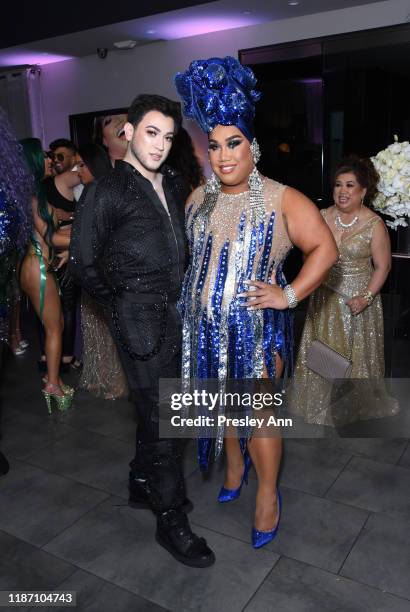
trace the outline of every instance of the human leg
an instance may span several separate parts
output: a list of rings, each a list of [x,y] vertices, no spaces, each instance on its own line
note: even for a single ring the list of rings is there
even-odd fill
[[[181,365],[180,358],[180,348],[181,344],[179,318],[174,307],[168,304],[168,335],[163,342],[159,353],[146,361],[131,358],[118,340],[118,334],[115,335],[119,355],[136,405],[138,425],[136,435],[136,454],[130,465],[130,497],[136,495],[142,501],[146,500],[157,517],[156,540],[178,561],[191,567],[206,567],[214,563],[215,558],[205,541],[192,532],[185,510],[186,498],[182,464],[183,457],[181,441],[159,438],[159,378],[179,378]]]
[[[72,278],[68,275],[67,266],[63,266],[57,273],[57,277],[59,281],[61,296],[61,300],[64,323],[64,328],[62,338],[62,358],[63,370],[68,369],[70,364],[74,367],[79,367],[79,363],[74,360],[74,347],[76,331],[77,313],[77,304],[79,291]]]
[[[278,525],[280,510],[277,483],[282,454],[282,439],[278,430],[276,437],[272,434],[272,430],[270,427],[269,434],[265,437],[262,435],[254,436],[248,442],[248,449],[258,477],[258,489],[256,498],[255,517],[254,526],[258,531],[267,532],[271,531]],[[280,357],[276,354],[276,368],[277,378],[280,378],[283,368],[283,364]]]
[[[38,317],[42,319],[45,335],[45,343],[44,348],[47,361],[47,381],[45,389],[48,392],[56,396],[64,396],[59,375],[59,367],[61,356],[61,340],[63,328],[63,322],[61,305],[56,282],[51,273],[47,273],[44,290],[43,310],[41,313],[40,284],[40,271],[38,259],[34,256],[29,256],[23,261],[21,273],[21,286],[23,290],[28,296]]]
[[[10,280],[11,288],[10,292],[11,296],[9,327],[10,348],[15,355],[19,355],[25,352],[28,346],[28,342],[22,338],[20,326],[21,304],[21,292],[19,286],[18,280],[20,268],[19,262],[17,258],[15,258],[15,264],[12,268],[12,272]]]
[[[278,436],[272,436],[272,428],[269,428],[269,435],[263,436],[263,430],[257,436],[253,436],[247,443],[247,450],[257,473],[258,481],[258,490],[256,499],[255,520],[255,528],[260,531],[270,531],[277,525],[279,516],[279,503],[277,487],[278,476],[282,454],[282,441],[278,431]],[[227,431],[224,443],[227,461],[226,479],[223,489],[233,492],[239,491],[244,479],[247,475],[248,464],[241,450],[238,438],[232,428]],[[277,377],[280,378],[283,368],[283,363],[277,354],[276,359],[276,367]],[[226,498],[223,494],[221,501],[229,501],[236,497]],[[263,378],[267,378],[266,371]]]

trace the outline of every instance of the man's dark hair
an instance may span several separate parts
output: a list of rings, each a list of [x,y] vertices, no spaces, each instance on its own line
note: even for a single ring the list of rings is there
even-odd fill
[[[68,149],[74,153],[76,153],[76,148],[73,142],[69,140],[64,138],[59,138],[61,139],[57,139],[50,143],[49,148],[51,152],[54,152],[57,148],[64,147]]]
[[[134,99],[128,111],[128,121],[136,128],[146,113],[153,111],[157,111],[168,117],[174,118],[175,128],[175,133],[177,133],[182,123],[182,116],[180,103],[158,95],[142,94]]]

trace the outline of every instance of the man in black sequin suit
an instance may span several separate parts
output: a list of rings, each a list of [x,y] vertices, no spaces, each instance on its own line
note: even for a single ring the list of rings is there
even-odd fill
[[[98,181],[86,195],[73,229],[71,259],[72,269],[81,272],[83,286],[105,306],[107,316],[137,410],[136,455],[130,465],[130,502],[149,505],[157,515],[157,541],[178,560],[190,566],[203,567],[211,565],[216,559],[204,540],[192,533],[185,511],[186,502],[180,443],[175,440],[159,439],[158,424],[159,378],[180,378],[181,356],[181,321],[176,306],[183,278],[185,262],[184,219],[184,202],[188,194],[176,173],[162,166],[172,146],[172,140],[181,123],[180,105],[160,96],[142,95],[136,98],[129,109],[128,120],[124,127],[128,146],[124,161],[117,161],[113,171]]]

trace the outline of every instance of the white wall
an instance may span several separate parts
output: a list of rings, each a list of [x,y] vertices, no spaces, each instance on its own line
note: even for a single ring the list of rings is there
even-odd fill
[[[69,136],[68,115],[116,107],[127,106],[138,93],[155,93],[177,99],[172,78],[177,71],[186,69],[191,60],[213,56],[237,55],[238,50],[248,48],[398,24],[405,22],[410,10],[409,0],[390,0],[336,11],[322,13],[172,41],[149,44],[125,52],[110,51],[106,60],[100,60],[96,55],[43,66],[41,79],[43,96],[46,144],[55,138]]]

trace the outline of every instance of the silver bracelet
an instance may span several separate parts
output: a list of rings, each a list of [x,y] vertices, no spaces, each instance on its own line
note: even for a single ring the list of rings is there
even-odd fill
[[[288,302],[288,307],[291,308],[295,308],[298,304],[298,300],[296,296],[296,294],[291,284],[287,284],[283,289],[283,292]]]

